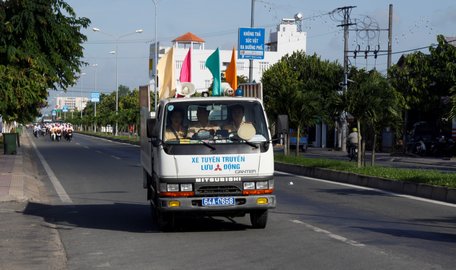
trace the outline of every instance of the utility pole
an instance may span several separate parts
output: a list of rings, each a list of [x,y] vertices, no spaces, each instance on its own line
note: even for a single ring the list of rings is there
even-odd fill
[[[389,16],[388,35],[388,48],[387,65],[387,69],[389,69],[391,67],[392,63],[392,29],[393,11],[393,6],[391,3],[389,6]]]
[[[343,63],[344,73],[343,88],[343,92],[346,92],[348,87],[348,46],[349,30],[349,26],[354,25],[354,24],[350,22],[350,14],[353,8],[357,6],[346,6],[337,9],[337,11],[342,12],[343,16],[343,23],[337,26],[343,27],[344,31],[344,58]],[[347,129],[346,112],[342,112],[341,119],[342,125],[342,129],[340,137],[341,149],[344,153],[346,150],[346,143]]]
[[[251,58],[249,61],[249,82],[252,83],[253,81],[253,61]],[[251,0],[251,28],[255,27],[254,26],[254,4],[255,0]]]

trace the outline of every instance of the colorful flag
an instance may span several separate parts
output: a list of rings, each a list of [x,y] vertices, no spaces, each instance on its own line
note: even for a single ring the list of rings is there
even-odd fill
[[[173,48],[172,48],[158,61],[157,68],[159,87],[159,98],[161,99],[175,96],[174,95],[175,87],[174,71]]]
[[[233,90],[235,90],[238,88],[237,75],[236,61],[235,52],[235,48],[233,47],[231,59],[231,61],[229,65],[226,70],[225,74],[226,80],[230,85]]]
[[[218,47],[214,52],[214,53],[209,56],[206,61],[205,66],[209,69],[212,74],[213,78],[213,84],[212,95],[215,96],[220,96],[221,94],[221,80],[220,59],[220,55]]]
[[[192,49],[190,48],[185,58],[181,69],[180,76],[180,82],[191,82],[191,51]]]

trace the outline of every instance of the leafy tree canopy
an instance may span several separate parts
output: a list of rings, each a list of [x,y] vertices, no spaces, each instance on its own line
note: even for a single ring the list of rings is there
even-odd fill
[[[338,85],[343,73],[342,67],[336,62],[323,61],[316,55],[308,56],[302,51],[283,57],[280,61],[269,68],[263,75],[262,81],[263,83],[266,109],[271,116],[275,118],[280,114],[287,114],[289,118],[291,125],[295,127],[307,127],[317,123],[323,120],[328,123],[332,123],[335,112],[340,104],[340,98],[337,94]]]
[[[45,105],[48,89],[66,89],[75,83],[77,74],[84,63],[80,60],[83,55],[83,48],[81,44],[86,40],[86,36],[80,33],[82,27],[86,28],[90,22],[88,18],[77,18],[72,8],[62,0],[9,0],[0,2],[0,101],[0,113],[7,121],[16,120],[23,122],[28,121],[38,115],[40,107]]]

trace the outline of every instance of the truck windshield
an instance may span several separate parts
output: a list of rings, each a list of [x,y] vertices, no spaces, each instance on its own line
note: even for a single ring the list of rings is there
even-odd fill
[[[171,102],[166,105],[165,110],[165,127],[163,130],[163,141],[170,144],[191,144],[212,143],[216,144],[237,143],[243,143],[248,142],[252,143],[269,141],[269,135],[266,121],[262,105],[257,101],[231,101],[216,102],[212,101],[178,102]]]

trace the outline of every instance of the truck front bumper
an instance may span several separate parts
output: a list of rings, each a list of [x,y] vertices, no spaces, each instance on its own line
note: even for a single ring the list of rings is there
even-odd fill
[[[231,196],[235,201],[234,205],[215,205],[207,206],[203,205],[203,197],[184,197],[186,198],[178,197],[179,198],[161,197],[158,200],[158,207],[160,211],[173,212],[198,212],[211,214],[219,213],[223,215],[223,213],[236,212],[241,214],[259,210],[265,210],[277,207],[276,206],[276,199],[275,195],[266,194],[264,195],[238,196]]]

